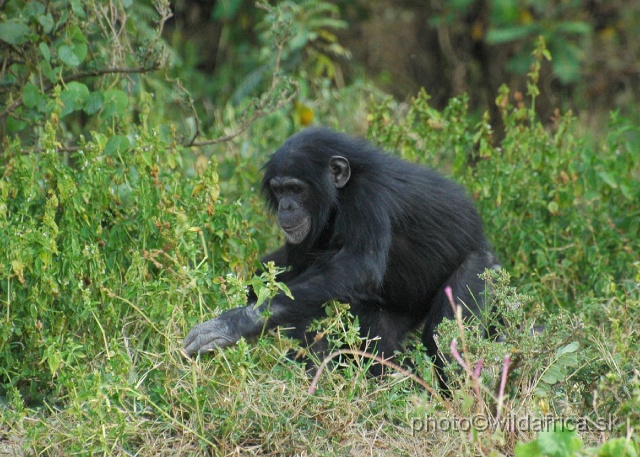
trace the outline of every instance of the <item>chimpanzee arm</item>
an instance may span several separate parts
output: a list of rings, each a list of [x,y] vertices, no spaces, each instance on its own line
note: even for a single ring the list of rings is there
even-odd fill
[[[328,262],[317,262],[303,273],[287,283],[294,300],[281,293],[277,294],[271,301],[269,325],[297,324],[301,322],[308,322],[313,319],[323,316],[322,304],[332,300],[338,300],[346,303],[371,302],[377,299],[384,276],[387,263],[387,250],[382,250],[351,252],[342,250]]]
[[[268,263],[269,261],[273,261],[276,266],[283,267],[287,266],[287,256],[286,245],[283,246],[261,258],[261,263],[264,264]]]
[[[248,305],[229,310],[214,319],[195,325],[184,340],[184,348],[189,356],[196,352],[200,354],[219,348],[225,347],[235,343],[243,336],[247,337],[256,336],[264,329],[265,321],[261,315],[265,307],[255,307],[257,297],[251,288],[249,292]],[[286,267],[287,257],[285,245],[279,249],[261,259],[262,264],[272,261],[279,267]],[[284,272],[277,278],[283,281],[288,279],[284,276],[290,275],[290,272]]]
[[[366,222],[351,215],[350,223],[342,226],[346,236],[338,238],[348,241],[342,248],[332,254],[328,251],[323,255],[319,255],[302,273],[287,272],[277,277],[290,288],[293,300],[280,291],[272,300],[254,306],[255,298],[250,297],[249,305],[224,312],[218,317],[195,326],[186,337],[184,343],[185,351],[190,355],[196,352],[200,354],[235,343],[242,336],[249,337],[258,335],[264,329],[286,324],[296,327],[309,325],[310,321],[323,315],[322,305],[331,299],[351,303],[361,301],[373,301],[384,279],[392,236],[390,219],[385,215],[369,211],[370,216]],[[276,262],[287,261],[286,254],[287,246],[264,258]],[[263,316],[267,310],[270,314],[267,322]]]
[[[189,332],[184,342],[185,350],[189,356],[196,352],[201,354],[236,343],[241,337],[250,337],[259,335],[263,329],[285,324],[308,323],[312,318],[322,317],[322,304],[333,299],[348,301],[371,298],[376,288],[382,281],[386,264],[386,254],[382,254],[378,251],[351,253],[343,250],[327,261],[319,261],[311,266],[308,270],[287,283],[295,300],[290,299],[284,293],[279,293],[270,301],[256,306],[252,304],[227,311],[215,318],[197,325]],[[268,322],[264,316],[266,310],[270,315]],[[372,295],[364,297],[363,293]]]

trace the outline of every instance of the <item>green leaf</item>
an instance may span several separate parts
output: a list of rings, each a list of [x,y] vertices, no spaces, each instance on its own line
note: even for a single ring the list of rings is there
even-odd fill
[[[23,11],[29,18],[36,18],[44,14],[46,10],[46,8],[44,4],[38,1],[29,1],[25,7]]]
[[[539,457],[542,455],[538,444],[535,440],[528,443],[517,443],[515,450],[515,457]]]
[[[496,1],[491,3],[491,23],[498,24],[507,24],[516,22],[518,18],[518,3],[514,1]],[[460,12],[460,14],[464,14],[464,12]]]
[[[82,109],[89,97],[89,89],[85,84],[73,81],[67,84],[66,89],[61,93],[60,98],[64,105],[64,108],[61,114],[63,116],[69,114],[74,111]]]
[[[51,53],[49,48],[46,43],[42,42],[38,45],[40,52],[47,62],[49,62],[51,57]]]
[[[614,189],[618,188],[618,182],[617,184],[616,178],[609,173],[604,171],[598,171],[598,176],[610,187]]]
[[[72,11],[78,18],[83,19],[87,16],[86,15],[84,9],[84,3],[86,3],[82,0],[71,0],[70,2]]]
[[[49,13],[45,15],[40,15],[38,18],[38,23],[42,26],[44,34],[45,33],[46,34],[50,33],[53,28],[54,24],[53,16]]]
[[[10,44],[15,45],[20,44],[24,41],[25,37],[29,32],[29,28],[26,24],[19,20],[11,19],[0,23],[0,40],[4,41]]]
[[[557,430],[555,431],[543,431],[539,433],[537,440],[538,444],[543,455],[548,455],[551,457],[571,457],[574,455],[574,451],[578,450],[582,447],[582,443],[575,430]]]
[[[86,100],[85,103],[84,110],[88,115],[92,115],[98,112],[103,106],[103,95],[99,92],[92,92]]]
[[[572,342],[562,347],[557,350],[556,353],[557,356],[561,356],[564,354],[572,353],[576,351],[579,347],[579,343],[577,342]]]
[[[531,165],[532,169],[537,170],[539,169],[542,163],[543,158],[543,154],[539,151],[536,151],[531,157]]]
[[[577,81],[580,77],[580,53],[582,52],[579,48],[569,41],[560,36],[556,36],[553,42],[550,50],[554,58],[552,66],[555,74],[557,75],[561,82],[566,84]]]
[[[6,128],[9,133],[19,132],[20,131],[27,127],[28,123],[25,121],[16,119],[16,118],[9,116],[6,121]]]
[[[566,374],[566,371],[564,367],[560,365],[553,365],[549,366],[540,380],[545,383],[551,385],[555,384],[565,378]]]
[[[602,445],[598,451],[598,457],[617,457],[621,456],[630,457],[638,457],[638,447],[634,441],[629,441],[625,438],[616,438],[608,441]]]
[[[578,21],[573,22],[569,21],[571,22],[566,22],[558,24],[555,31],[571,34],[587,34],[591,33],[592,29],[591,24],[584,22],[576,22]]]
[[[621,183],[619,187],[620,187],[620,190],[625,197],[625,198],[629,200],[633,200],[634,196],[634,195],[631,190],[626,184],[622,183]]]
[[[552,385],[564,379],[567,375],[567,367],[575,366],[578,362],[575,352],[579,347],[578,342],[573,342],[556,350],[556,357],[557,357],[545,371],[543,375],[540,379],[541,382]]]
[[[54,68],[52,68],[51,63],[45,59],[40,62],[40,69],[45,77],[52,83],[58,83],[58,75],[62,67],[61,65]]]
[[[62,358],[59,352],[55,348],[49,347],[45,352],[42,362],[46,361],[52,375],[55,375],[62,362]]]
[[[525,52],[521,52],[514,55],[509,61],[507,65],[508,70],[518,74],[526,74],[529,70],[533,61],[534,60],[532,56]]]
[[[269,297],[270,293],[269,289],[266,287],[262,287],[258,289],[257,299],[256,304],[261,304],[265,302]]]
[[[22,96],[22,100],[25,107],[29,108],[33,108],[38,105],[39,98],[41,95],[36,85],[32,83],[27,83],[23,89]]]
[[[74,52],[77,56],[81,62],[85,60],[88,50],[88,48],[86,43],[86,39],[81,29],[77,26],[73,26],[69,28],[69,36],[71,40]]]
[[[130,146],[129,139],[125,136],[120,135],[116,135],[109,138],[105,146],[104,150],[104,154],[108,156],[111,155],[116,155],[119,153],[124,153]]]
[[[88,49],[85,38],[80,28],[76,26],[73,26],[68,29],[68,39],[58,47],[58,55],[61,61],[66,65],[74,67],[79,65],[86,57]]]
[[[72,47],[68,45],[64,44],[58,48],[58,56],[63,63],[69,66],[73,67],[78,66],[81,62],[79,58],[75,53]]]
[[[108,89],[103,94],[104,99],[103,110],[101,117],[108,118],[115,116],[124,116],[128,103],[128,96],[124,91],[117,89]]]
[[[486,39],[489,44],[497,44],[515,41],[526,37],[534,33],[538,25],[532,24],[500,28],[492,28],[487,32]]]
[[[288,298],[293,299],[294,299],[293,295],[289,288],[286,284],[282,283],[279,283],[278,287]]]

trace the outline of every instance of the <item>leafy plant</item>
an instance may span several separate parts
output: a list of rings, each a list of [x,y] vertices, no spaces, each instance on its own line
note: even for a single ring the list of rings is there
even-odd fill
[[[637,375],[638,357],[640,188],[639,131],[637,125],[616,112],[603,139],[585,140],[570,113],[555,115],[550,126],[543,125],[534,108],[540,65],[529,69],[529,91],[523,94],[503,86],[495,100],[505,127],[505,138],[497,139],[489,115],[470,115],[467,96],[452,99],[444,110],[433,109],[424,90],[407,108],[362,83],[341,89],[331,84],[324,69],[319,76],[303,60],[328,44],[321,31],[331,28],[335,10],[301,11],[288,3],[267,13],[271,37],[300,36],[301,48],[284,41],[264,42],[263,63],[270,62],[276,74],[239,103],[203,109],[202,74],[183,79],[194,67],[176,58],[171,73],[136,73],[135,69],[164,55],[158,31],[164,16],[140,3],[8,2],[0,13],[0,45],[7,56],[0,93],[5,130],[0,168],[0,440],[4,448],[35,454],[163,455],[168,453],[224,455],[242,453],[332,455],[384,453],[414,455],[417,450],[450,455],[524,453],[528,455],[637,455],[638,444],[631,432],[640,426],[640,382]],[[181,356],[181,338],[192,325],[245,302],[248,285],[263,299],[279,289],[275,268],[255,276],[258,255],[277,244],[277,232],[265,218],[256,190],[264,157],[300,124],[282,107],[293,93],[297,81],[303,102],[321,122],[351,131],[368,126],[368,136],[394,154],[438,168],[466,185],[476,200],[504,269],[484,275],[503,320],[490,322],[499,328],[499,341],[490,341],[458,322],[444,322],[439,330],[441,343],[450,356],[451,397],[425,393],[400,372],[372,380],[365,373],[367,363],[347,363],[325,375],[312,396],[305,368],[284,357],[293,344],[276,331],[190,361]],[[612,427],[602,432],[549,433],[507,428],[419,431],[410,426],[420,416],[466,420],[479,413],[493,420],[516,416],[612,417]],[[357,327],[344,304],[327,305],[328,317],[318,328],[335,348],[361,347]],[[415,341],[408,341],[413,371],[435,387],[431,362]],[[219,2],[213,12],[225,20],[243,15],[239,2]],[[542,39],[533,58],[539,64],[547,54]],[[108,68],[133,71],[109,73]]]
[[[540,457],[544,456],[553,457],[572,457],[582,447],[582,443],[575,430],[570,431],[562,430],[556,430],[554,431],[543,431],[539,433],[537,439],[529,443],[516,445],[515,453],[516,457]]]
[[[156,2],[158,21],[157,27],[139,27],[134,34],[130,25],[151,12],[149,6],[124,2],[111,6],[97,3],[93,6],[72,0],[58,0],[50,2],[8,0],[1,14],[0,45],[6,53],[6,62],[0,75],[4,83],[0,91],[0,104],[5,107],[0,112],[0,127],[3,133],[13,134],[19,132],[24,140],[33,139],[33,134],[41,129],[45,121],[55,112],[61,122],[59,126],[75,134],[85,133],[99,123],[125,117],[127,113],[128,97],[125,91],[126,82],[116,75],[137,75],[154,71],[162,66],[167,57],[160,38],[164,24],[170,15],[167,2]],[[114,26],[117,19],[123,29],[129,28],[126,41]],[[105,42],[112,42],[112,47],[100,46]],[[57,103],[63,108],[56,110]]]

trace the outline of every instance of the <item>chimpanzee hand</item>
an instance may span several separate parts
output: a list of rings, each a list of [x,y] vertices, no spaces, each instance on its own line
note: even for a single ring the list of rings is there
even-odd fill
[[[235,333],[226,318],[223,316],[195,325],[184,340],[184,347],[186,352],[190,356],[197,351],[199,355],[213,350],[217,348],[222,348],[230,345],[236,342],[240,336]]]
[[[223,348],[231,345],[238,341],[241,337],[245,336],[249,337],[258,334],[263,327],[264,321],[257,310],[252,306],[246,306],[237,308],[227,311],[215,318],[205,322],[195,325],[185,338],[184,345],[185,352],[190,356],[197,352],[199,355],[212,351],[217,348]]]

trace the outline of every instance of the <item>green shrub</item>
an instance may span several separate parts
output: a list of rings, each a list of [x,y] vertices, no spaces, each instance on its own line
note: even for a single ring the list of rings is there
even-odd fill
[[[221,299],[222,278],[229,271],[246,272],[257,255],[253,232],[234,204],[221,204],[215,161],[207,163],[195,174],[187,176],[179,169],[180,154],[153,130],[143,130],[131,136],[106,136],[97,134],[70,157],[75,167],[68,166],[63,156],[57,153],[54,125],[46,124],[41,154],[8,156],[2,168],[3,178],[0,182],[0,235],[4,248],[0,257],[1,294],[6,304],[5,324],[0,331],[0,376],[2,384],[23,388],[27,384],[36,392],[53,383],[62,365],[80,366],[102,351],[109,358],[109,339],[126,337],[134,339],[134,347],[163,352],[171,348],[163,334],[181,332],[185,324],[182,303],[218,303]]]
[[[2,113],[9,136],[4,138],[0,176],[0,379],[0,440],[41,455],[91,454],[128,455],[265,453],[352,454],[377,452],[410,455],[429,449],[442,455],[513,453],[518,442],[530,442],[519,449],[540,454],[568,442],[573,453],[574,436],[479,430],[416,434],[410,425],[419,414],[463,418],[474,412],[596,416],[611,414],[621,422],[603,436],[613,439],[596,450],[603,456],[638,447],[620,438],[640,425],[638,358],[640,189],[639,136],[637,127],[614,113],[607,138],[598,144],[577,136],[572,115],[557,115],[549,128],[533,117],[538,69],[531,71],[528,107],[522,95],[503,88],[496,100],[505,124],[505,137],[497,143],[487,115],[479,121],[467,113],[466,97],[454,98],[442,112],[429,106],[427,93],[420,93],[405,112],[389,99],[373,101],[366,115],[361,100],[369,91],[365,83],[341,90],[331,89],[320,76],[314,109],[318,120],[333,126],[358,125],[354,119],[368,118],[369,138],[400,156],[434,166],[465,184],[479,203],[489,235],[518,290],[503,272],[492,277],[495,302],[504,309],[503,343],[489,342],[452,321],[441,325],[440,338],[446,351],[455,337],[465,341],[457,349],[475,368],[481,359],[484,365],[478,376],[450,363],[452,398],[425,395],[404,377],[368,378],[363,370],[367,362],[325,372],[312,396],[304,369],[283,356],[294,344],[276,331],[252,344],[244,340],[211,356],[189,361],[180,357],[181,338],[193,324],[244,302],[247,285],[274,292],[273,271],[254,277],[258,254],[277,244],[275,226],[268,229],[255,191],[265,156],[300,124],[293,111],[275,110],[292,97],[296,81],[279,70],[264,95],[239,103],[249,111],[225,107],[225,120],[210,128],[212,132],[225,127],[228,138],[205,139],[192,112],[190,136],[174,123],[176,100],[163,76],[73,76],[107,63],[117,46],[98,52],[98,43],[110,43],[90,5],[58,1],[42,9],[39,3],[8,2],[0,38],[12,45],[11,52],[27,54],[28,63],[12,59],[10,88],[3,100],[21,100]],[[329,317],[318,325],[336,348],[358,345],[357,324],[343,305],[328,306]],[[411,354],[416,373],[433,382],[431,363],[417,347]],[[138,6],[123,2],[116,11],[142,21],[140,28],[158,48]],[[582,435],[579,452],[602,438],[594,432]],[[533,336],[527,331],[540,320],[546,325],[543,335]],[[47,62],[54,63],[56,79],[47,81]],[[284,44],[276,40],[272,50],[285,53]],[[541,44],[535,57],[540,61],[546,54]],[[274,9],[272,27],[282,26]],[[40,42],[51,43],[49,59]],[[288,3],[288,15],[300,10]],[[139,29],[125,20],[130,33]]]

